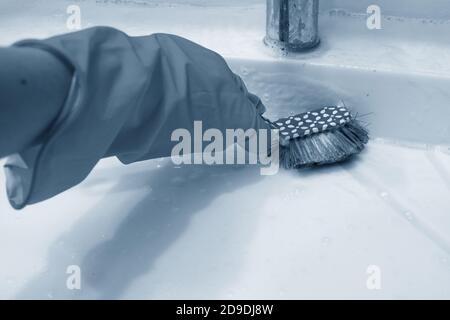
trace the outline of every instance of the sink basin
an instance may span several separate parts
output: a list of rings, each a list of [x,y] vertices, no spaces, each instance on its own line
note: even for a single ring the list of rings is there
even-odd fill
[[[335,105],[342,102],[353,110],[369,127],[372,137],[383,138],[416,144],[437,144],[450,145],[450,109],[447,104],[450,99],[450,77],[438,75],[401,73],[381,71],[375,68],[369,69],[353,68],[328,65],[311,64],[302,60],[298,60],[294,57],[290,59],[270,60],[228,59],[229,64],[234,71],[242,76],[250,90],[262,98],[268,109],[267,117],[275,119],[291,114],[299,113],[312,108],[327,105]]]
[[[256,166],[176,166],[168,159],[159,159],[123,166],[114,158],[103,159],[86,180],[71,190],[49,200],[17,212],[10,208],[5,196],[0,201],[0,298],[51,298],[254,299],[348,298],[369,299],[450,298],[450,154],[449,97],[450,74],[444,66],[446,48],[432,42],[427,49],[438,53],[434,62],[421,60],[422,45],[396,40],[405,30],[417,27],[418,21],[387,21],[390,37],[373,36],[380,42],[371,45],[364,30],[347,33],[343,31],[358,30],[361,19],[332,14],[322,17],[322,46],[315,52],[305,55],[280,56],[262,45],[265,6],[251,0],[248,6],[220,8],[191,6],[159,7],[126,6],[104,5],[96,21],[91,9],[86,12],[88,24],[102,23],[119,27],[133,34],[161,31],[180,34],[214,49],[226,56],[231,68],[244,79],[250,91],[259,95],[268,108],[267,116],[273,119],[313,107],[344,102],[368,125],[373,139],[363,153],[350,162],[312,170],[282,171],[273,176],[262,176]],[[38,37],[65,31],[59,24],[65,8],[48,16],[39,5],[34,21],[45,18]],[[9,14],[8,29],[17,31],[0,36],[1,44],[22,38],[30,30],[22,20]],[[66,285],[70,265],[81,267],[82,290],[69,290]],[[374,269],[379,271],[380,287],[374,288],[367,284]],[[201,17],[210,16],[210,30],[201,30]],[[170,12],[175,25],[164,24],[163,18]],[[444,24],[426,26],[432,31],[449,28]],[[0,194],[4,194],[4,175],[0,173]],[[93,8],[93,2],[82,3]]]

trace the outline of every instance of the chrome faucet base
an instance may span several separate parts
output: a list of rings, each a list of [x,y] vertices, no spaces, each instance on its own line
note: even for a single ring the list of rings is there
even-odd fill
[[[288,51],[299,52],[310,50],[315,47],[320,43],[318,32],[319,6],[319,0],[267,0],[267,14],[265,43],[270,46],[274,46]]]
[[[297,44],[290,43],[283,41],[271,39],[270,37],[266,36],[263,40],[264,44],[272,48],[279,49],[283,51],[295,53],[307,52],[312,50],[319,46],[321,41],[318,37],[315,41],[307,43]]]

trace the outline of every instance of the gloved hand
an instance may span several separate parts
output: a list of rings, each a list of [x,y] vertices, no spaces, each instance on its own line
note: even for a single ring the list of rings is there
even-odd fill
[[[220,55],[185,39],[173,35],[161,34],[131,38],[119,30],[107,27],[96,27],[43,40],[27,40],[14,44],[18,46],[27,46],[47,50],[75,69],[70,92],[57,120],[51,127],[43,143],[10,157],[6,165],[7,189],[9,199],[13,207],[18,208],[47,199],[81,182],[102,157],[115,155],[124,163],[169,156],[176,142],[170,140],[174,129],[184,128],[192,132],[194,121],[202,121],[203,130],[214,127],[224,133],[226,129],[271,129],[261,116],[266,109],[256,96],[249,93],[241,79],[231,71]]]

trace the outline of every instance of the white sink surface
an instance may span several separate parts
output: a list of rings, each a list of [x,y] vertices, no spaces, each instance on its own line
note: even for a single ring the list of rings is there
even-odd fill
[[[374,138],[365,152],[349,163],[314,170],[284,171],[269,177],[260,176],[258,167],[202,166],[174,167],[169,158],[123,166],[114,159],[104,159],[82,184],[50,200],[18,212],[10,208],[4,195],[0,202],[0,298],[355,298],[450,298],[450,142],[449,109],[450,56],[443,32],[450,29],[446,22],[424,24],[414,19],[386,20],[385,33],[365,30],[365,21],[356,15],[322,16],[322,48],[305,55],[281,57],[260,44],[264,33],[264,6],[255,1],[230,7],[208,7],[184,5],[137,6],[102,5],[101,10],[91,1],[81,1],[85,25],[109,24],[136,35],[160,31],[180,34],[218,51],[226,56],[232,68],[244,78],[250,90],[261,96],[271,117],[302,111],[309,107],[335,103],[342,99],[368,122]],[[66,31],[64,23],[66,2],[36,1],[26,2],[36,10],[14,11],[10,0],[0,5],[0,28],[8,30],[0,36],[0,44],[8,44],[25,36],[42,37]],[[72,291],[66,288],[66,267],[77,264],[82,270],[82,290]],[[373,264],[381,268],[382,290],[368,290],[366,269]],[[0,173],[0,194],[4,194],[4,175]],[[206,16],[210,27],[205,29]]]
[[[406,148],[375,141],[370,144],[366,152],[352,163],[304,172],[286,171],[272,177],[261,177],[257,167],[240,168],[187,166],[176,169],[168,159],[144,162],[125,167],[112,160],[103,161],[85,182],[73,189],[44,203],[29,207],[19,213],[9,208],[5,200],[0,203],[0,228],[2,261],[0,268],[1,298],[276,298],[450,298],[450,244],[449,231],[450,154],[439,148],[426,150]],[[71,291],[66,288],[66,268],[70,265],[80,265],[82,272],[82,291]],[[378,265],[382,271],[382,289],[373,291],[366,289],[368,265]]]

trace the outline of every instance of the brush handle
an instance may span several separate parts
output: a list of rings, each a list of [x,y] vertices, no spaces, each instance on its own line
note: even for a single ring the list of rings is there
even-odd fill
[[[339,128],[344,126],[352,120],[352,116],[350,112],[346,107],[332,106],[328,106],[319,109],[280,119],[271,123],[272,127],[279,130],[281,139],[288,141],[292,139],[301,138],[312,135]]]

